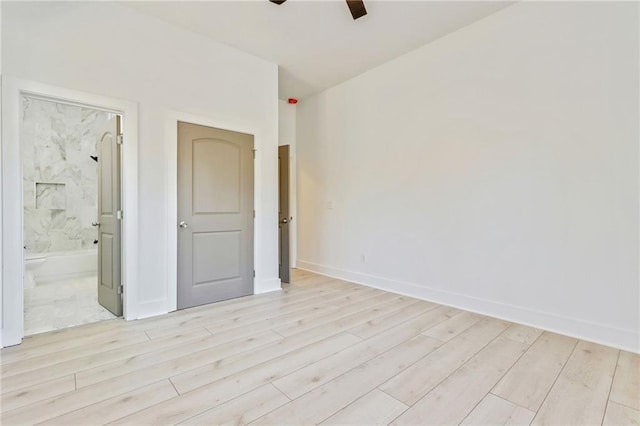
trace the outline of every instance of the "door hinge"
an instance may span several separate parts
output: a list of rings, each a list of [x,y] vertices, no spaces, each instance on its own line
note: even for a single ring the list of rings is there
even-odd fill
[[[123,138],[124,140],[123,134],[118,134],[116,140],[118,145],[122,145],[123,143]]]
[[[253,272],[253,276],[255,279],[256,274],[254,269]]]
[[[254,209],[253,211],[253,216],[254,220],[256,216],[256,213]]]
[[[123,285],[119,285],[117,288],[117,294],[123,294]]]
[[[253,152],[253,159],[257,158],[256,157],[256,151],[258,150],[254,149],[252,150]]]
[[[123,211],[121,210],[117,210],[116,213],[116,219],[121,220],[123,219]]]

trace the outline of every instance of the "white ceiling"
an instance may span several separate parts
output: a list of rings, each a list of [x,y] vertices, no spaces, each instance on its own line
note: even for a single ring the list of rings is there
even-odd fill
[[[123,4],[280,65],[279,98],[295,97],[300,99],[333,86],[482,18],[513,3],[501,1],[430,1],[364,0],[369,14],[354,22],[344,0],[311,1],[307,0],[290,0],[279,6],[266,0],[237,1],[170,1],[128,2]]]

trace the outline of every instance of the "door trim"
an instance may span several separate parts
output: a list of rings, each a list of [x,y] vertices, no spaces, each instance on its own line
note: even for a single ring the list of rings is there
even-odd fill
[[[2,76],[2,147],[0,161],[2,165],[0,206],[1,236],[0,257],[2,265],[0,301],[2,324],[2,333],[0,337],[0,346],[4,347],[21,343],[24,333],[24,300],[23,277],[24,273],[23,236],[22,157],[20,139],[20,118],[21,96],[25,95],[54,102],[70,104],[119,114],[123,116],[123,130],[126,140],[122,148],[122,188],[121,193],[124,216],[122,226],[122,278],[125,285],[123,299],[123,315],[126,320],[136,318],[138,253],[137,247],[138,221],[137,199],[138,195],[138,126],[137,103],[128,101],[6,76]]]
[[[168,210],[166,226],[167,242],[167,288],[168,310],[173,311],[177,310],[177,284],[178,218],[177,214],[178,204],[178,189],[177,184],[178,162],[178,122],[183,122],[253,135],[255,152],[254,167],[254,207],[255,211],[253,247],[255,276],[253,286],[253,294],[280,290],[280,280],[265,280],[261,265],[265,258],[258,249],[264,229],[262,222],[263,215],[260,202],[262,190],[261,173],[261,147],[262,133],[252,125],[227,118],[217,117],[207,117],[176,111],[170,111],[166,117],[166,145],[168,149],[167,178]]]

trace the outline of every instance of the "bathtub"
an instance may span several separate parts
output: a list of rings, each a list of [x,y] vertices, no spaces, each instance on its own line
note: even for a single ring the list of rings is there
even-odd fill
[[[40,253],[26,253],[25,258],[25,286],[29,287],[36,284],[44,284],[60,280],[77,278],[86,276],[97,275],[97,269],[98,255],[97,248],[91,249],[62,252]]]

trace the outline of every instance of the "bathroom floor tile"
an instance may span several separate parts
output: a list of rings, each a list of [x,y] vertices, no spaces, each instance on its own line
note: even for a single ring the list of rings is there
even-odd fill
[[[38,284],[33,288],[25,289],[25,335],[30,335],[63,328],[110,319],[116,318],[113,314],[97,303],[97,276],[91,276],[42,284]]]

